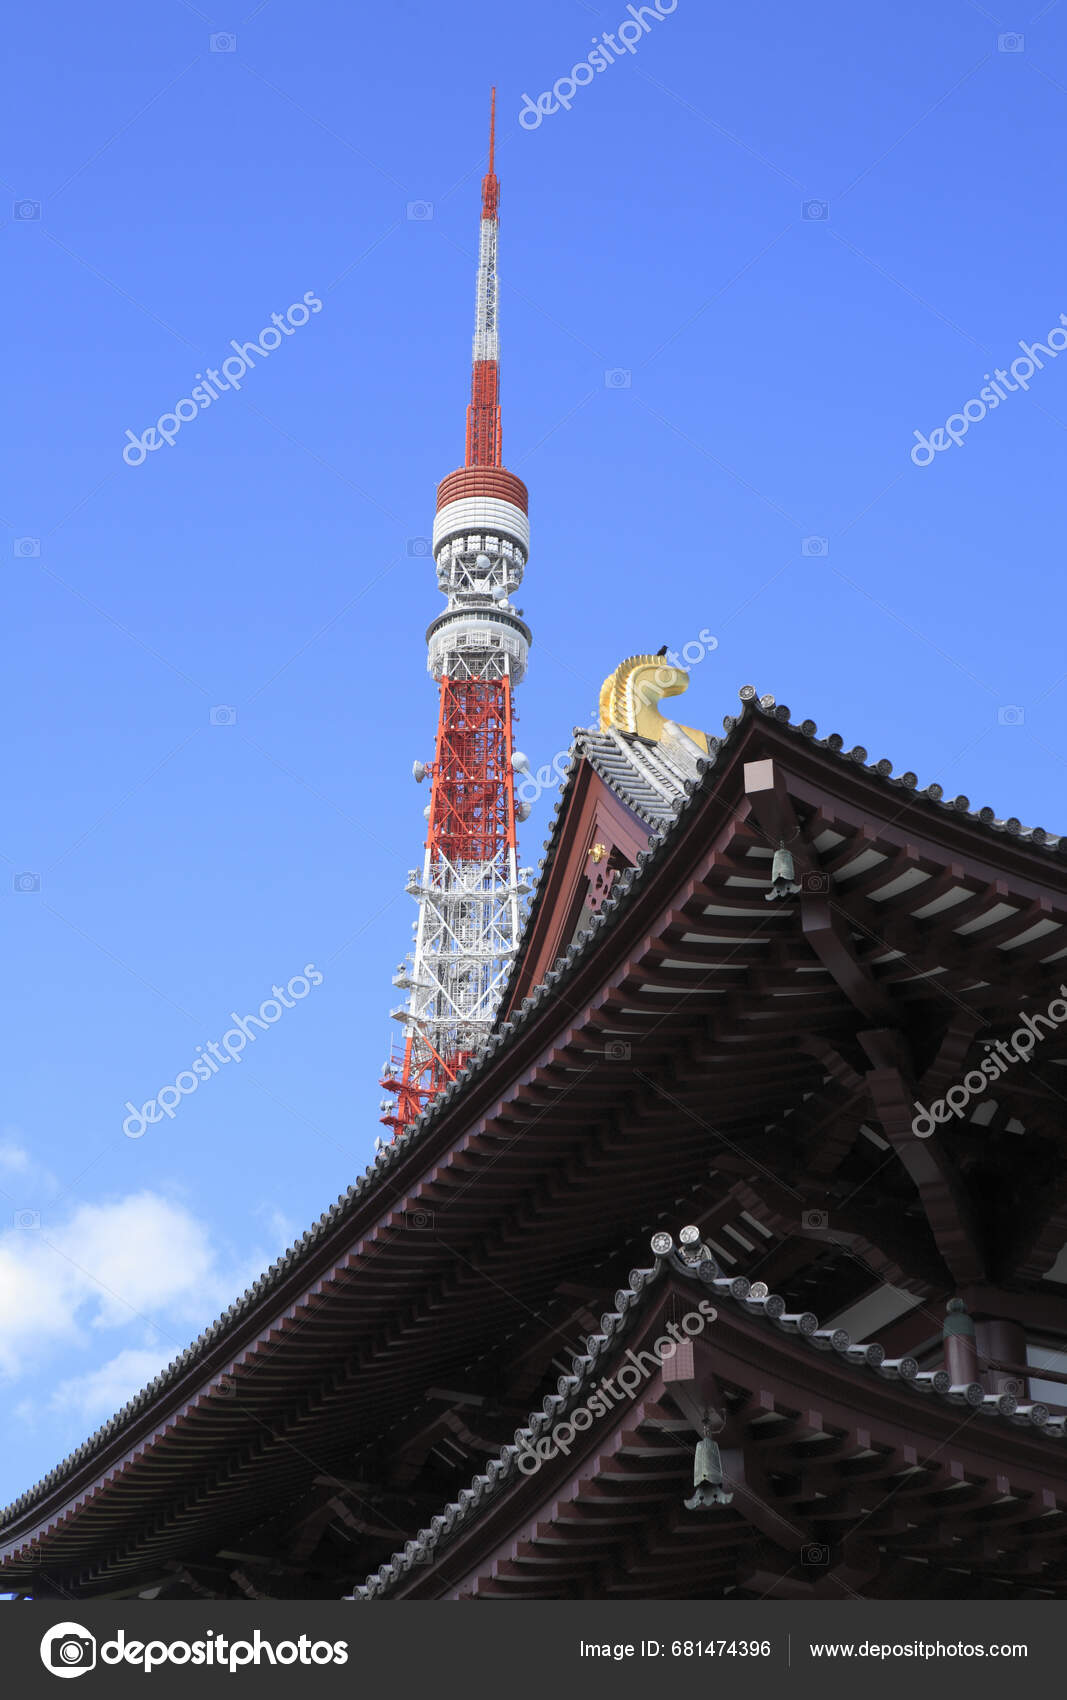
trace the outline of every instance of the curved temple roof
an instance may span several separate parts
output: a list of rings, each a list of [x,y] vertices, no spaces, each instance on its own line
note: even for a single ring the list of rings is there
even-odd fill
[[[527,1423],[464,1491],[348,1598],[362,1602],[386,1598],[418,1569],[446,1553],[451,1542],[486,1512],[490,1504],[524,1479],[518,1465],[520,1453],[535,1450],[556,1425],[567,1420],[605,1373],[664,1278],[673,1275],[704,1287],[708,1293],[785,1334],[796,1336],[814,1352],[831,1353],[861,1376],[874,1376],[906,1386],[917,1398],[962,1408],[961,1415],[977,1414],[1031,1430],[1056,1443],[1067,1439],[1067,1416],[1051,1417],[1048,1408],[1039,1402],[1021,1402],[1010,1394],[987,1394],[978,1382],[954,1387],[945,1371],[922,1372],[914,1357],[891,1358],[878,1342],[853,1343],[846,1329],[822,1327],[814,1313],[788,1314],[784,1299],[744,1277],[724,1275],[713,1258],[690,1258],[675,1250],[657,1257],[652,1267],[631,1271],[628,1286],[615,1294],[615,1310],[601,1317],[600,1333],[587,1338],[585,1352],[574,1356],[570,1375],[560,1377],[557,1393],[548,1395]],[[608,1429],[616,1419],[613,1414],[599,1426]],[[590,1442],[596,1439],[595,1427],[589,1431]]]
[[[18,1571],[23,1544],[65,1524],[99,1493],[102,1482],[124,1472],[176,1426],[184,1409],[195,1409],[233,1368],[286,1329],[295,1307],[351,1249],[356,1227],[390,1204],[389,1185],[401,1169],[409,1180],[421,1147],[447,1121],[451,1126],[483,1083],[580,969],[588,956],[638,900],[659,863],[671,850],[695,807],[717,795],[720,778],[746,734],[764,725],[805,753],[860,781],[913,830],[956,839],[962,827],[975,847],[988,846],[994,863],[1035,857],[1062,887],[1067,839],[999,817],[991,808],[972,810],[966,797],[946,801],[937,784],[921,789],[912,773],[893,779],[890,761],[869,762],[862,747],[847,752],[839,735],[820,739],[812,722],[791,723],[787,709],[745,687],[740,715],[725,718],[723,739],[712,739],[708,756],[664,741],[654,745],[633,736],[578,730],[542,866],[545,875],[557,853],[560,827],[577,772],[585,762],[648,829],[650,842],[631,869],[621,873],[600,912],[517,1010],[505,1011],[484,1050],[403,1135],[391,1144],[319,1220],[155,1380],[71,1455],[0,1514],[0,1537],[11,1572]],[[524,936],[529,939],[547,883],[541,878]],[[524,961],[520,952],[510,984],[517,985]]]

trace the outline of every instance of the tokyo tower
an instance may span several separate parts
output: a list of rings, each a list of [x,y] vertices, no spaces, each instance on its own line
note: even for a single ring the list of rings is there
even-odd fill
[[[419,905],[413,949],[392,983],[408,992],[408,1002],[390,1013],[405,1027],[404,1041],[382,1073],[382,1121],[396,1136],[408,1128],[431,1099],[458,1074],[488,1035],[510,963],[517,951],[523,899],[530,889],[530,872],[517,866],[516,823],[529,809],[516,806],[514,772],[528,764],[513,748],[513,690],[525,674],[532,635],[510,600],[523,578],[529,547],[528,498],[524,482],[503,467],[499,377],[497,246],[499,185],[495,172],[495,89],[491,106],[488,170],[483,178],[470,403],[467,410],[465,465],[439,483],[432,546],[438,586],[447,604],[427,630],[428,670],[439,685],[439,714],[433,762],[413,764],[416,781],[429,780],[428,830],[422,867],[411,871],[406,888]]]

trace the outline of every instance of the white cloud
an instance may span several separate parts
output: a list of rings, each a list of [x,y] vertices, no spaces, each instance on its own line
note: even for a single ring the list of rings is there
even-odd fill
[[[182,1207],[147,1191],[107,1205],[81,1205],[67,1225],[54,1234],[42,1227],[42,1238],[55,1257],[66,1262],[72,1279],[81,1288],[94,1327],[115,1327],[160,1308],[182,1307],[192,1295],[199,1302],[213,1286],[215,1255],[204,1226]]]
[[[52,1195],[60,1184],[42,1163],[34,1148],[34,1140],[17,1124],[9,1122],[0,1127],[0,1178],[3,1184],[3,1193],[6,1198],[13,1188],[23,1193],[27,1184],[31,1185],[33,1193],[38,1197]],[[6,1209],[0,1213],[0,1227],[6,1227],[13,1219],[13,1212]],[[25,1197],[11,1198],[11,1203],[17,1207],[29,1202]]]
[[[13,1379],[41,1368],[61,1350],[66,1368],[74,1368],[70,1354],[90,1350],[98,1331],[134,1330],[142,1356],[146,1346],[145,1324],[157,1330],[149,1337],[155,1366],[176,1356],[195,1333],[227,1306],[265,1261],[260,1255],[237,1264],[213,1244],[207,1227],[185,1207],[152,1192],[144,1191],[110,1202],[79,1205],[68,1218],[55,1223],[45,1215],[39,1227],[14,1228],[0,1235],[0,1373]],[[130,1346],[112,1364],[127,1356],[132,1364],[139,1352]]]
[[[43,1347],[53,1347],[73,1340],[77,1333],[70,1281],[47,1268],[36,1233],[26,1231],[19,1235],[9,1232],[0,1239],[0,1372],[14,1378],[27,1369]]]
[[[253,1208],[252,1213],[263,1225],[272,1246],[278,1248],[271,1255],[271,1260],[292,1245],[300,1231],[299,1225],[274,1203],[262,1202]]]
[[[167,1351],[127,1348],[92,1371],[60,1382],[47,1402],[51,1411],[74,1415],[82,1424],[96,1426],[116,1412],[172,1361],[176,1354],[172,1349]]]

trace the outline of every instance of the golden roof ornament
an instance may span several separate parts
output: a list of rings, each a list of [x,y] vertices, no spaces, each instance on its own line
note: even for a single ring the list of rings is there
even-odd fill
[[[615,730],[635,734],[655,742],[662,741],[673,724],[704,753],[708,753],[708,741],[705,732],[669,721],[659,713],[657,705],[662,698],[679,695],[688,690],[689,673],[656,655],[635,655],[622,662],[604,682],[599,696],[599,727],[601,731]]]

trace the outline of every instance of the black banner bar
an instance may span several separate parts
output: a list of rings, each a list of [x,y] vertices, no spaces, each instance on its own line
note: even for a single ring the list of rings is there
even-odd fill
[[[965,1684],[969,1700],[1060,1677],[1064,1626],[1062,1602],[726,1602],[394,1603],[296,1602],[11,1602],[0,1616],[0,1650],[7,1694],[59,1697],[56,1681],[82,1681],[75,1700],[106,1694],[349,1694],[380,1681],[404,1695],[439,1688],[476,1699],[558,1691],[620,1696],[724,1687],[746,1694],[862,1696],[899,1691],[902,1680],[920,1696]]]

